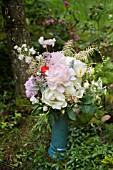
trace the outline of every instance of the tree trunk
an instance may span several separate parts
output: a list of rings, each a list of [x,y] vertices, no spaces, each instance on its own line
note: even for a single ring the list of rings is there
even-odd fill
[[[2,10],[4,21],[5,30],[7,35],[8,44],[9,50],[9,55],[11,60],[13,73],[14,74],[15,86],[16,94],[16,98],[25,98],[25,91],[24,84],[28,77],[27,73],[26,72],[28,65],[23,61],[18,60],[18,57],[14,49],[15,44],[16,45],[20,46],[23,44],[31,45],[30,44],[30,36],[28,32],[28,28],[26,22],[24,10],[24,5],[23,0],[2,0]]]

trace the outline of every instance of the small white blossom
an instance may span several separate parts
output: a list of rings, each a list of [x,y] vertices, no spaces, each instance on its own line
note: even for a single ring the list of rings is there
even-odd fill
[[[33,95],[30,99],[30,100],[32,103],[33,104],[37,103],[38,101]]]
[[[94,68],[90,67],[89,70],[89,72],[91,75],[94,74],[95,71]]]
[[[25,55],[21,54],[19,56],[18,54],[18,59],[21,60],[23,60],[24,56]]]
[[[37,72],[37,75],[40,76],[42,74],[39,72]]]
[[[29,49],[29,51],[33,56],[36,52],[33,47]]]
[[[28,50],[28,48],[25,48],[24,51],[27,52]]]
[[[36,61],[37,60],[40,60],[42,57],[42,55],[38,55],[40,56],[35,56]]]
[[[45,113],[48,109],[48,107],[46,106],[45,107],[44,105],[43,110]]]
[[[106,95],[107,90],[106,87],[106,85],[103,89],[104,94]]]
[[[108,19],[112,19],[113,15],[111,14],[109,14],[108,17]]]
[[[22,47],[26,48],[28,46],[25,44],[23,44]]]
[[[87,69],[87,68],[86,64],[78,60],[77,59],[74,63],[74,71],[76,72],[76,76],[79,77],[83,77],[83,76],[85,73]]]
[[[25,61],[25,62],[29,64],[30,63],[31,63],[32,58],[28,56],[26,56]]]
[[[20,54],[21,52],[21,47],[18,47],[17,50]]]
[[[98,87],[98,82],[95,82],[93,79],[92,84],[92,85],[96,85],[94,86]]]
[[[14,46],[15,51],[18,47],[17,44],[16,46]]]
[[[84,83],[84,88],[87,89],[88,89],[90,84],[87,82]]]

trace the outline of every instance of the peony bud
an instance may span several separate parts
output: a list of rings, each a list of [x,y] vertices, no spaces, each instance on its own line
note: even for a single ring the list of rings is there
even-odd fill
[[[48,107],[46,106],[45,107],[44,105],[43,110],[45,113],[48,109]]]
[[[87,82],[84,83],[84,88],[87,89],[89,88],[89,83]]]

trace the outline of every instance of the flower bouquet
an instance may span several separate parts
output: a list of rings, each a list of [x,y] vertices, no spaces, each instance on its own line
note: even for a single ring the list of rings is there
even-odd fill
[[[57,133],[52,132],[53,138],[49,151],[50,155],[54,155],[55,149],[62,153],[66,150],[66,140],[59,144],[61,136],[60,131],[61,128],[61,133],[64,131],[64,135],[66,139],[68,129],[67,124],[67,115],[70,119],[75,120],[76,116],[79,112],[86,113],[96,113],[100,106],[101,96],[106,93],[106,87],[103,87],[101,78],[97,78],[95,75],[95,70],[93,67],[94,63],[92,61],[90,56],[95,52],[95,48],[89,48],[84,51],[76,52],[73,47],[73,43],[69,40],[63,47],[62,51],[52,52],[48,52],[48,46],[54,46],[56,39],[50,39],[45,41],[43,37],[39,37],[39,42],[46,50],[41,54],[32,48],[27,47],[25,43],[21,47],[15,46],[14,48],[18,53],[18,60],[25,60],[25,62],[29,64],[28,72],[30,75],[29,79],[25,82],[26,96],[29,98],[33,105],[34,111],[40,113],[38,114],[44,113],[48,115],[49,119],[54,130],[58,129]],[[55,123],[57,123],[57,128],[55,124]],[[54,137],[55,133],[57,137]],[[64,128],[62,129],[62,125]]]

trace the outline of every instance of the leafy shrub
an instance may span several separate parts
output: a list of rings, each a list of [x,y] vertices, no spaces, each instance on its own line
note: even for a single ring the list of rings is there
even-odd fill
[[[74,128],[72,129],[69,137],[69,141],[68,145],[70,149],[69,150],[67,153],[68,163],[67,161],[68,169],[73,170],[74,170],[74,168],[78,170],[83,170],[87,169],[89,170],[93,169],[102,170],[108,170],[108,166],[104,166],[102,163],[102,159],[103,160],[105,156],[109,155],[113,156],[113,151],[112,146],[106,143],[107,144],[103,144],[100,137],[99,137],[91,127],[82,127],[78,128]]]

